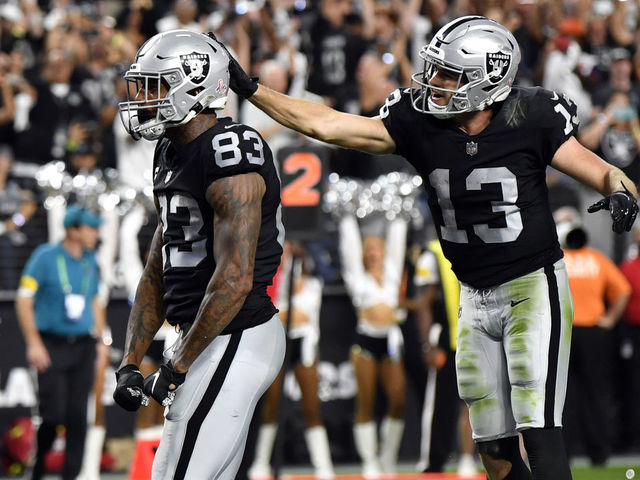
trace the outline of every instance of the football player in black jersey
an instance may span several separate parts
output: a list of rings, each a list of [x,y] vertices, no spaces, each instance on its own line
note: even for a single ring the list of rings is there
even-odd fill
[[[621,172],[578,143],[574,136],[578,122],[575,105],[568,98],[540,88],[512,87],[520,58],[519,46],[511,33],[501,25],[478,15],[458,18],[441,28],[420,53],[425,68],[412,76],[412,87],[394,91],[376,117],[369,118],[341,113],[320,104],[291,98],[272,91],[247,76],[232,58],[230,64],[231,88],[287,127],[329,143],[377,154],[396,153],[405,157],[424,178],[430,206],[442,247],[461,283],[460,320],[458,326],[457,372],[459,393],[468,405],[475,439],[490,479],[544,479],[563,480],[571,478],[561,433],[573,309],[566,273],[547,197],[544,172],[549,164],[605,196],[588,211],[610,210],[615,232],[629,231],[638,211],[636,186]],[[521,461],[517,432],[523,435],[531,470]]]
[[[229,59],[219,43],[206,35],[183,30],[177,30],[155,35],[142,46],[124,77],[128,84],[128,100],[119,105],[122,121],[133,138],[157,139],[154,161],[154,193],[159,222],[128,321],[123,360],[118,371],[114,399],[127,410],[136,411],[149,395],[166,408],[162,438],[153,463],[152,480],[176,479],[235,478],[243,453],[249,424],[257,401],[276,377],[284,358],[285,340],[283,328],[266,290],[281,260],[283,230],[280,223],[280,183],[269,147],[255,130],[215,114],[226,105],[229,81]],[[165,318],[182,332],[169,362],[144,379],[138,369],[145,353]]]

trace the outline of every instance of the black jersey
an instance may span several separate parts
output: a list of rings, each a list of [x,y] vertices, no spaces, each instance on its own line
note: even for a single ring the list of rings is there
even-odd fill
[[[282,252],[281,242],[284,233],[280,221],[280,182],[269,147],[254,129],[234,122],[229,118],[221,118],[216,125],[186,145],[174,145],[166,137],[158,141],[154,158],[154,193],[158,200],[162,227],[163,280],[165,289],[164,300],[167,320],[172,325],[190,323],[194,321],[209,282],[216,266],[213,256],[214,228],[214,212],[205,197],[206,190],[213,181],[223,177],[252,172],[258,172],[265,181],[266,191],[262,200],[262,219],[255,260],[253,287],[240,311],[222,333],[227,333],[266,322],[277,312],[266,292],[279,265]]]
[[[406,158],[423,178],[429,205],[444,252],[459,280],[475,288],[484,288],[500,284],[563,258],[548,201],[545,172],[555,152],[577,129],[578,121],[575,104],[565,97],[540,88],[513,88],[507,99],[496,105],[494,115],[488,126],[477,135],[468,135],[450,119],[445,120],[413,110],[409,89],[393,91],[380,113],[387,130],[396,143],[396,152]]]

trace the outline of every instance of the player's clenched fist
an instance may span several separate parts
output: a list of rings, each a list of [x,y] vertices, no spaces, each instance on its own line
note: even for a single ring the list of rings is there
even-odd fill
[[[186,373],[180,373],[173,370],[170,362],[161,366],[159,369],[144,379],[144,393],[153,397],[159,403],[164,407],[171,405],[175,396],[175,390],[185,381]]]
[[[117,384],[113,396],[114,400],[123,408],[128,411],[136,411],[143,404],[148,404],[148,398],[145,402],[145,396],[143,392],[143,385],[144,379],[137,365],[129,364],[120,368],[116,373]]]

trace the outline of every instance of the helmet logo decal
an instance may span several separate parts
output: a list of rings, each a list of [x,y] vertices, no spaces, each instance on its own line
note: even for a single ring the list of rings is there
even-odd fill
[[[208,75],[210,63],[208,54],[193,52],[186,55],[180,55],[181,64],[186,76],[190,79],[192,83],[198,84],[202,83],[207,76]]]
[[[511,55],[506,53],[498,52],[494,53],[486,53],[486,69],[488,76],[488,80],[493,84],[498,84],[508,73],[511,62]]]

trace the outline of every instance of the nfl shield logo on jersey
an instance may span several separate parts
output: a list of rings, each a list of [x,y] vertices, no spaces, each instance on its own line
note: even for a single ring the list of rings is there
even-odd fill
[[[471,141],[466,143],[466,153],[471,156],[477,154],[478,150],[478,144],[475,142]]]
[[[511,61],[511,56],[512,55],[500,52],[494,53],[486,53],[486,64],[485,66],[489,81],[494,84],[497,84],[508,72]]]
[[[180,55],[180,58],[183,70],[192,83],[199,84],[203,82],[209,71],[209,55],[202,53],[193,52],[186,55]]]

